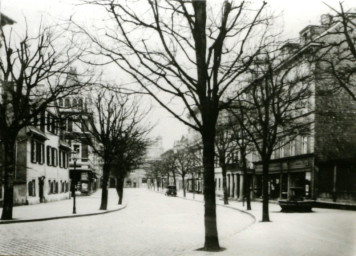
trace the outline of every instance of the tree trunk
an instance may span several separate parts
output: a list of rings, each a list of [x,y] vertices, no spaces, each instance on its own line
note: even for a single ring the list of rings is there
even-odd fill
[[[250,186],[247,172],[246,153],[245,149],[241,147],[240,152],[241,152],[241,156],[243,175],[243,190],[244,196],[246,199],[247,204],[246,208],[247,210],[251,210],[251,205],[250,190]]]
[[[262,222],[268,222],[270,221],[269,216],[269,204],[268,206],[269,201],[268,188],[268,179],[269,173],[268,175],[269,169],[269,165],[267,160],[263,159],[262,161],[263,167],[263,201],[262,218]]]
[[[215,154],[214,141],[215,137],[214,130],[214,125],[212,129],[203,133],[203,155],[204,177],[204,197],[205,203],[204,207],[205,211],[204,219],[205,227],[205,242],[204,249],[210,251],[215,251],[220,249],[218,235],[216,217],[216,197],[215,193],[214,164],[214,158]]]
[[[186,190],[185,179],[185,175],[182,175],[182,180],[183,192],[183,196],[186,197]]]
[[[13,189],[14,183],[14,175],[16,163],[15,150],[15,141],[4,141],[4,166],[5,164],[4,171],[5,169],[4,178],[4,192],[3,209],[1,219],[4,220],[12,220],[13,202],[14,187]]]
[[[118,195],[119,199],[118,204],[121,205],[123,200],[123,194],[124,182],[124,178],[118,176],[117,179],[117,183],[116,188]]]
[[[104,163],[103,170],[103,177],[102,192],[101,201],[100,210],[107,210],[108,196],[108,183],[110,172],[110,166],[108,163]]]
[[[227,189],[226,172],[226,165],[221,163],[220,163],[222,171],[223,183],[222,181],[223,185],[223,194],[224,204],[227,205],[228,203],[228,193]]]

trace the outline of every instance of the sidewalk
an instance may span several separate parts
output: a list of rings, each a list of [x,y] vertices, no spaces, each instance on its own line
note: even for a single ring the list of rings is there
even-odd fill
[[[56,219],[76,217],[95,215],[108,213],[110,212],[117,211],[126,207],[125,203],[122,205],[118,205],[118,198],[117,193],[115,189],[109,189],[108,202],[108,206],[106,211],[99,210],[101,199],[101,190],[96,191],[96,192],[89,196],[76,196],[76,214],[72,214],[73,206],[73,198],[69,199],[45,203],[30,205],[15,206],[13,209],[13,220],[8,220],[6,221],[0,220],[0,224],[6,224],[23,222],[40,221]],[[2,208],[0,208],[0,216],[2,212]]]
[[[316,256],[356,256],[356,211],[342,210],[319,208],[313,208],[313,212],[309,213],[282,213],[279,204],[269,203],[269,215],[271,222],[261,222],[262,216],[262,202],[252,202],[252,211],[246,211],[246,203],[242,207],[242,202],[232,201],[230,199],[228,207],[240,210],[252,215],[256,220],[255,224],[227,239],[220,239],[220,246],[227,249],[219,252],[219,256],[228,255],[241,256],[300,256],[298,255],[307,256],[311,255]],[[196,251],[185,254],[190,256],[215,255],[216,253],[200,251]],[[203,195],[199,194],[194,195],[196,201],[203,202]],[[193,200],[193,193],[186,193],[186,200]],[[216,205],[223,205],[222,198],[217,197]],[[183,198],[183,192],[179,190],[178,197]]]

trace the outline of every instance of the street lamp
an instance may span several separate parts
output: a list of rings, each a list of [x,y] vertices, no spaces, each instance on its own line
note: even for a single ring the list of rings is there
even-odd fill
[[[76,150],[71,152],[71,159],[73,160],[74,164],[74,168],[72,178],[71,188],[73,200],[73,214],[76,214],[76,199],[75,190],[77,181],[76,172],[76,163],[79,157],[78,152],[79,154],[78,150]]]

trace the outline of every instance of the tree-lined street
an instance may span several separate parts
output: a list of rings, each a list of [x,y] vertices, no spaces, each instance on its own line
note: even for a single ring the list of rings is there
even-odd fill
[[[201,224],[203,211],[202,195],[195,195],[196,201],[192,201],[192,193],[187,193],[187,200],[183,199],[182,190],[178,195],[182,198],[166,197],[162,193],[150,191],[146,189],[127,189],[124,202],[128,207],[117,212],[94,216],[38,222],[0,225],[1,240],[0,247],[0,255],[136,255],[213,255],[214,252],[195,251],[201,246],[204,230]],[[217,206],[219,230],[221,236],[221,246],[227,249],[219,253],[223,255],[337,255],[350,256],[355,255],[356,249],[353,243],[356,231],[355,220],[355,213],[351,211],[324,209],[315,209],[313,213],[308,214],[288,213],[281,213],[277,204],[271,204],[270,208],[273,221],[268,223],[255,222],[251,216],[236,210],[221,206]],[[262,204],[258,202],[252,202],[253,213],[256,217],[260,215]],[[242,202],[230,201],[229,207],[243,209]],[[100,193],[98,192],[90,197],[97,205],[100,200]],[[112,201],[117,201],[116,192],[112,188],[109,195]],[[224,200],[217,200],[218,205],[222,205]]]
[[[127,189],[124,201],[127,205],[126,209],[117,212],[94,216],[40,222],[0,225],[1,242],[0,249],[0,255],[137,255],[180,255],[185,252],[190,252],[201,247],[204,231],[202,223],[203,207],[202,203],[171,197],[167,197],[160,193],[152,192],[142,189]],[[219,231],[223,239],[230,237],[255,222],[250,216],[232,209],[218,208],[218,214]],[[99,193],[93,200],[100,201]],[[118,200],[112,196],[113,200]]]

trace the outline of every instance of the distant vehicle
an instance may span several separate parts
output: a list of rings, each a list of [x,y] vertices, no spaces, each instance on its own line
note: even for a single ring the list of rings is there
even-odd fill
[[[172,185],[168,186],[167,185],[165,195],[168,196],[177,196],[177,191],[176,186]]]

